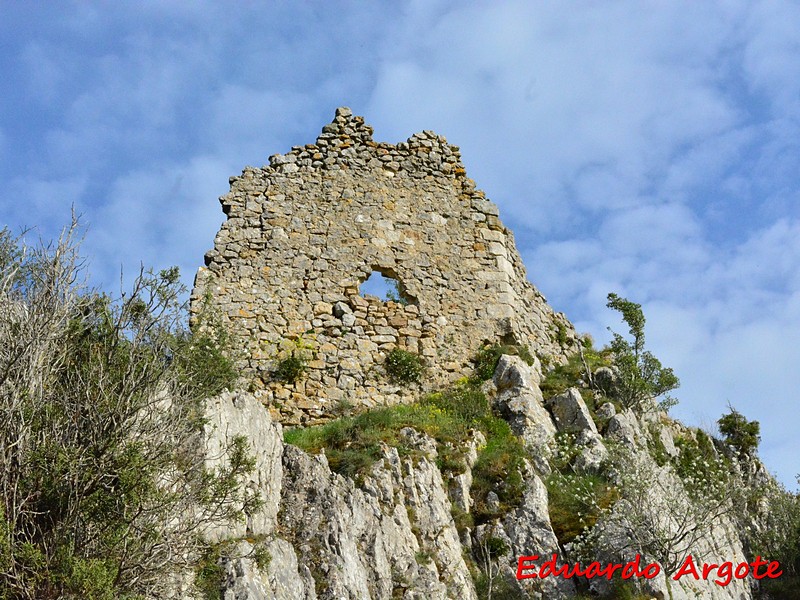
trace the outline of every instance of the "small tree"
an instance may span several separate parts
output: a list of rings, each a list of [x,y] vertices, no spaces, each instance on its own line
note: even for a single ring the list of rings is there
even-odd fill
[[[655,399],[678,387],[681,383],[671,368],[664,368],[659,360],[650,352],[645,349],[645,340],[644,331],[645,319],[640,304],[632,302],[613,293],[609,293],[607,307],[620,311],[624,322],[629,326],[630,341],[609,328],[613,336],[610,348],[614,355],[614,363],[618,371],[618,379],[615,390],[615,396],[628,408],[641,409],[644,401],[651,398]],[[666,409],[678,402],[667,395],[660,405]]]
[[[485,600],[492,600],[496,591],[498,578],[502,576],[502,559],[508,554],[510,549],[503,538],[491,535],[487,528],[474,546],[474,551],[480,568],[482,572],[482,578],[479,582],[479,592],[483,591],[485,595]]]
[[[740,413],[734,408],[729,405],[730,412],[720,418],[717,422],[720,432],[724,437],[726,442],[736,450],[740,455],[752,455],[756,450],[760,441],[760,425],[758,421],[749,421]]]

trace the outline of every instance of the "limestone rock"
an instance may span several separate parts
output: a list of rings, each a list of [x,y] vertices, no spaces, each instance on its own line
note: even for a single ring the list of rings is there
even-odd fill
[[[384,458],[364,481],[363,490],[354,487],[353,482],[330,472],[324,459],[316,459],[288,446],[284,456],[285,471],[293,474],[286,484],[283,498],[281,528],[292,532],[298,543],[300,560],[310,567],[318,586],[325,585],[325,597],[364,598],[390,598],[394,589],[403,584],[413,598],[475,598],[475,591],[461,552],[461,547],[450,512],[450,505],[439,470],[428,459],[401,460],[394,448],[386,448]],[[430,562],[420,561],[420,557],[430,557]]]
[[[562,432],[580,432],[586,429],[597,434],[597,428],[581,395],[577,388],[571,388],[566,391],[547,400],[547,405],[553,415],[558,430]]]
[[[605,437],[612,440],[617,441],[631,448],[634,448],[641,445],[642,434],[635,416],[630,410],[617,414],[610,419],[607,425]]]
[[[554,553],[560,554],[560,549],[549,519],[547,490],[543,482],[530,468],[525,476],[526,486],[521,505],[502,519],[502,526],[508,537],[512,551],[510,569],[516,570],[516,558],[523,555],[538,554],[544,561]],[[527,591],[538,593],[541,597],[557,599],[575,596],[575,588],[571,580],[559,578],[548,578],[539,580],[523,580],[522,585]]]
[[[665,426],[658,426],[658,437],[667,454],[671,457],[676,457],[680,454],[677,448],[676,448],[671,430]]]
[[[261,536],[273,533],[279,506],[283,474],[281,464],[283,448],[281,424],[273,424],[269,413],[257,398],[245,392],[226,392],[206,401],[206,438],[207,468],[215,468],[224,462],[226,455],[225,451],[236,436],[243,436],[248,440],[249,452],[255,457],[255,468],[245,484],[248,489],[254,491],[263,504],[254,514],[246,514],[246,519],[233,528],[226,526],[206,533],[211,540],[249,535]]]
[[[597,408],[596,413],[598,418],[603,419],[611,419],[616,413],[616,409],[614,405],[610,402],[604,402],[601,406]]]
[[[554,436],[556,429],[551,417],[543,405],[542,395],[538,385],[540,375],[535,366],[529,366],[518,356],[502,355],[498,363],[493,379],[496,392],[493,403],[498,411],[509,423],[513,432],[522,438],[528,448],[535,454],[541,453],[543,448]]]
[[[608,451],[605,446],[601,436],[596,432],[589,429],[585,429],[581,431],[576,440],[576,444],[581,448],[580,454],[575,458],[575,467],[579,472],[595,473],[599,472],[603,464],[608,457]]]

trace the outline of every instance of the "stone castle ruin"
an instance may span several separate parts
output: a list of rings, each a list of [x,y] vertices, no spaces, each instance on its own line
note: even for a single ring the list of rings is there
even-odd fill
[[[363,407],[407,401],[424,389],[432,389],[470,373],[471,360],[484,343],[500,342],[527,346],[533,354],[560,362],[576,342],[574,330],[564,316],[550,309],[542,295],[529,283],[511,232],[500,222],[497,208],[467,177],[457,148],[428,130],[395,145],[372,140],[373,129],[347,108],[339,108],[332,123],[325,125],[317,141],[271,157],[269,167],[246,167],[241,176],[230,178],[231,191],[220,199],[226,218],[197,276],[192,297],[193,315],[207,302],[220,314],[241,353],[240,367],[278,420],[290,425],[317,423],[330,417],[342,406]],[[384,359],[396,347],[420,355],[428,367],[422,385],[400,385],[387,376]],[[399,297],[388,301],[361,293],[361,285],[374,271],[396,281]],[[295,382],[282,381],[274,375],[281,361],[295,353],[307,360],[306,370]]]

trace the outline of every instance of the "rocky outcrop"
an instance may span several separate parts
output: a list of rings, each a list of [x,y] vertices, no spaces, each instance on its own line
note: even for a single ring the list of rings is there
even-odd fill
[[[522,439],[534,456],[542,455],[557,430],[552,417],[544,407],[543,398],[539,386],[541,374],[538,362],[529,366],[518,356],[503,355],[498,362],[493,379],[494,387],[491,391],[493,408],[509,423],[513,432]]]
[[[488,566],[482,549],[489,538],[503,541],[505,554],[490,557],[498,577],[524,597],[554,599],[575,597],[575,581],[557,577],[516,581],[517,557],[535,554],[546,560],[555,553],[564,562],[566,554],[551,525],[548,492],[539,468],[528,463],[524,470],[525,489],[518,504],[482,525],[457,531],[452,512],[470,513],[471,470],[486,439],[477,430],[466,443],[464,473],[444,477],[436,465],[436,441],[410,427],[401,431],[405,446],[415,448],[414,456],[401,456],[396,448],[383,446],[379,460],[357,482],[332,472],[324,453],[312,456],[282,441],[282,428],[253,393],[225,393],[209,401],[207,431],[210,468],[225,462],[224,449],[235,436],[246,436],[257,465],[246,485],[262,499],[261,506],[237,525],[208,532],[211,540],[230,540],[221,560],[220,592],[225,600],[395,599],[478,599],[474,577]],[[680,481],[668,467],[658,467],[646,450],[648,435],[659,435],[656,427],[646,433],[635,417],[624,412],[611,417],[620,426],[610,427],[604,439],[592,422],[576,432],[580,418],[569,415],[592,415],[572,393],[546,404],[562,415],[566,435],[574,436],[576,472],[599,472],[607,460],[609,443],[628,453],[630,470],[618,477],[640,476],[648,478],[635,505],[620,501],[595,528],[605,541],[595,558],[603,563],[630,561],[636,545],[618,514],[630,515],[655,527],[678,527],[689,501]],[[556,419],[539,400],[538,371],[517,357],[505,356],[499,361],[494,380],[496,405],[518,426],[519,436],[539,443],[554,438]],[[726,600],[751,598],[746,581],[723,587],[687,579],[669,584],[663,575],[642,582],[644,591],[656,598]],[[744,560],[744,552],[732,522],[727,517],[718,519],[705,537],[691,540],[682,551],[711,560]],[[591,581],[594,592],[609,595],[612,585],[602,578]]]
[[[224,579],[220,583],[225,600],[344,598],[356,600],[400,597],[419,600],[456,598],[477,599],[472,578],[465,562],[463,548],[451,514],[452,507],[442,475],[435,463],[435,446],[429,438],[412,430],[406,432],[424,454],[420,459],[401,458],[395,448],[384,447],[383,456],[359,485],[331,471],[324,454],[312,457],[293,446],[283,445],[281,424],[274,423],[258,398],[246,393],[225,393],[209,402],[208,444],[211,468],[226,459],[221,451],[235,436],[246,435],[257,464],[248,484],[263,499],[260,509],[239,524],[209,532],[212,540],[238,539],[223,561]],[[262,566],[256,558],[260,551]]]
[[[597,434],[597,428],[581,395],[577,388],[569,388],[566,392],[552,397],[547,402],[548,407],[553,415],[558,431],[575,433],[587,430]]]

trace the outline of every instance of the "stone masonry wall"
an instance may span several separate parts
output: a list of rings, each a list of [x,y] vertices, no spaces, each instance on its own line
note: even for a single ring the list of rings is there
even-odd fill
[[[287,424],[311,424],[326,419],[345,403],[358,407],[409,401],[421,390],[389,381],[383,366],[386,355],[396,346],[422,355],[428,367],[423,386],[429,390],[469,373],[470,361],[484,342],[502,341],[527,345],[532,352],[560,361],[576,342],[573,326],[559,313],[554,313],[540,293],[528,281],[511,232],[500,223],[497,207],[466,176],[457,148],[428,130],[395,145],[372,141],[372,128],[346,108],[338,108],[333,122],[325,126],[314,144],[293,147],[288,154],[271,156],[269,167],[246,167],[241,176],[231,178],[231,192],[220,198],[226,218],[196,278],[191,310],[196,314],[206,297],[220,312],[243,356],[241,366],[276,418]],[[276,381],[273,371],[295,340],[308,347],[312,359],[304,376],[293,385]],[[407,304],[360,296],[358,287],[374,270],[401,281]]]

